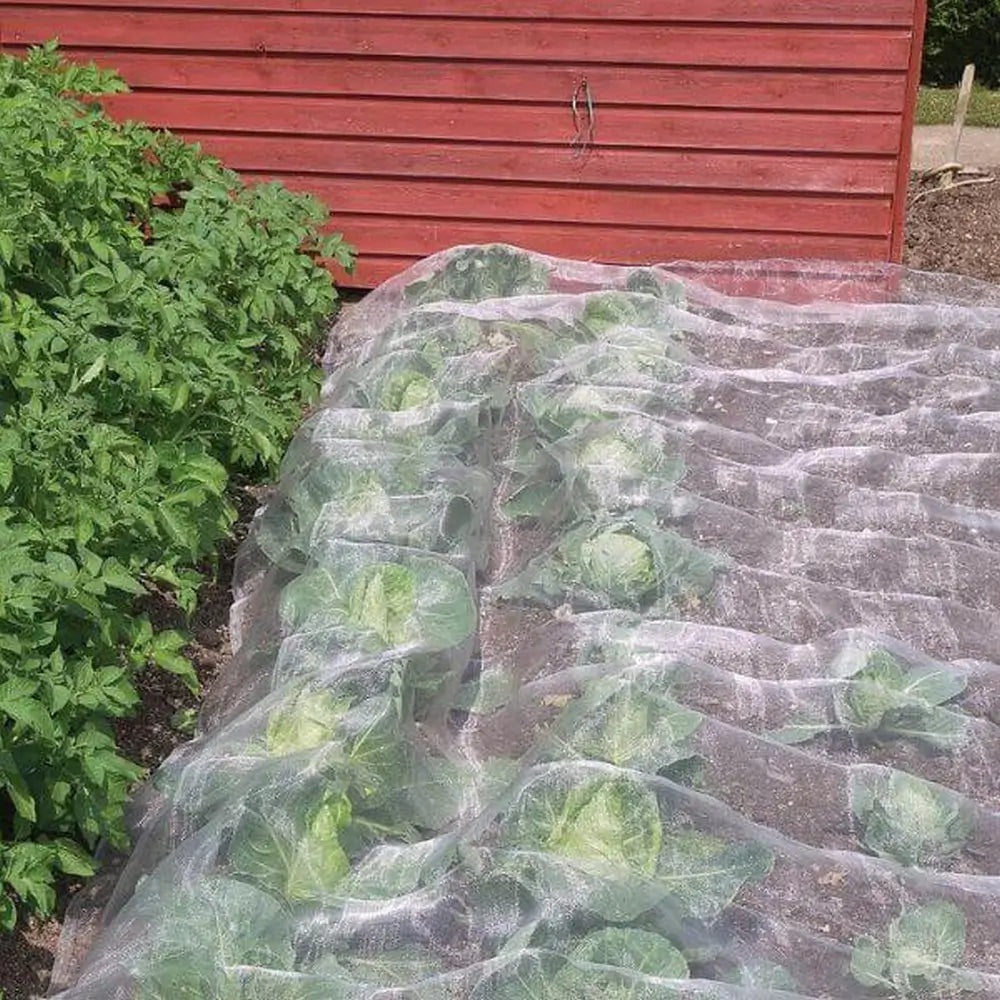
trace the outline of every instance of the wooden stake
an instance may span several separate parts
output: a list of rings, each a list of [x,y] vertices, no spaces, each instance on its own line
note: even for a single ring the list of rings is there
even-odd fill
[[[952,160],[960,163],[959,150],[962,133],[970,102],[975,74],[975,64],[970,64],[965,67],[959,91],[953,124],[953,137]]]

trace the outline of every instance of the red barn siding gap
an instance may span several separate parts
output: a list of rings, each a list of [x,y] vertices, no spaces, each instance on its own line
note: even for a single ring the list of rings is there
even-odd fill
[[[372,285],[428,253],[461,242],[509,241],[559,255],[632,263],[688,258],[788,256],[873,260],[899,258],[914,104],[926,0],[582,0],[374,0],[363,7],[347,0],[131,0],[0,0],[0,42],[12,49],[57,37],[68,55],[119,69],[134,91],[106,102],[112,115],[149,121],[195,140],[253,179],[275,178],[328,200],[340,228],[363,252],[355,284]],[[571,99],[585,81],[595,104],[593,138],[584,155],[577,155]]]

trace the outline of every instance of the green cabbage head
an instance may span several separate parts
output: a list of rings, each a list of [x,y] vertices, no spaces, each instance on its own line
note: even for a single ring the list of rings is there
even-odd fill
[[[616,526],[598,533],[580,544],[578,569],[580,581],[595,592],[605,594],[614,606],[629,606],[637,604],[658,585],[653,552],[645,542],[620,527]]]

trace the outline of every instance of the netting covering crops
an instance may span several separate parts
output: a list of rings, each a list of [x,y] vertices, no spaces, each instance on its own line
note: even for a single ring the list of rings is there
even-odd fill
[[[1000,666],[1000,300],[990,287],[893,270],[754,265],[652,270],[570,263],[494,246],[460,248],[430,259],[372,294],[336,327],[322,403],[290,446],[276,492],[256,518],[240,556],[232,621],[236,658],[206,704],[198,737],[165,762],[136,802],[137,841],[70,998],[329,1000],[386,996],[424,1000],[659,1000],[687,998],[1000,996]]]

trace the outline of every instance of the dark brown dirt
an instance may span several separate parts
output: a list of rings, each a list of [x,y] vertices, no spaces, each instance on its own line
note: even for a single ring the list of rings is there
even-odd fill
[[[916,182],[911,183],[909,211],[906,232],[904,262],[907,266],[923,270],[953,272],[1000,284],[1000,181],[987,184],[969,186],[948,191],[931,193],[914,203],[913,198],[927,189]]]
[[[46,921],[30,921],[12,935],[0,935],[0,994],[6,1000],[24,1000],[44,993],[58,943],[61,925],[58,918]]]

